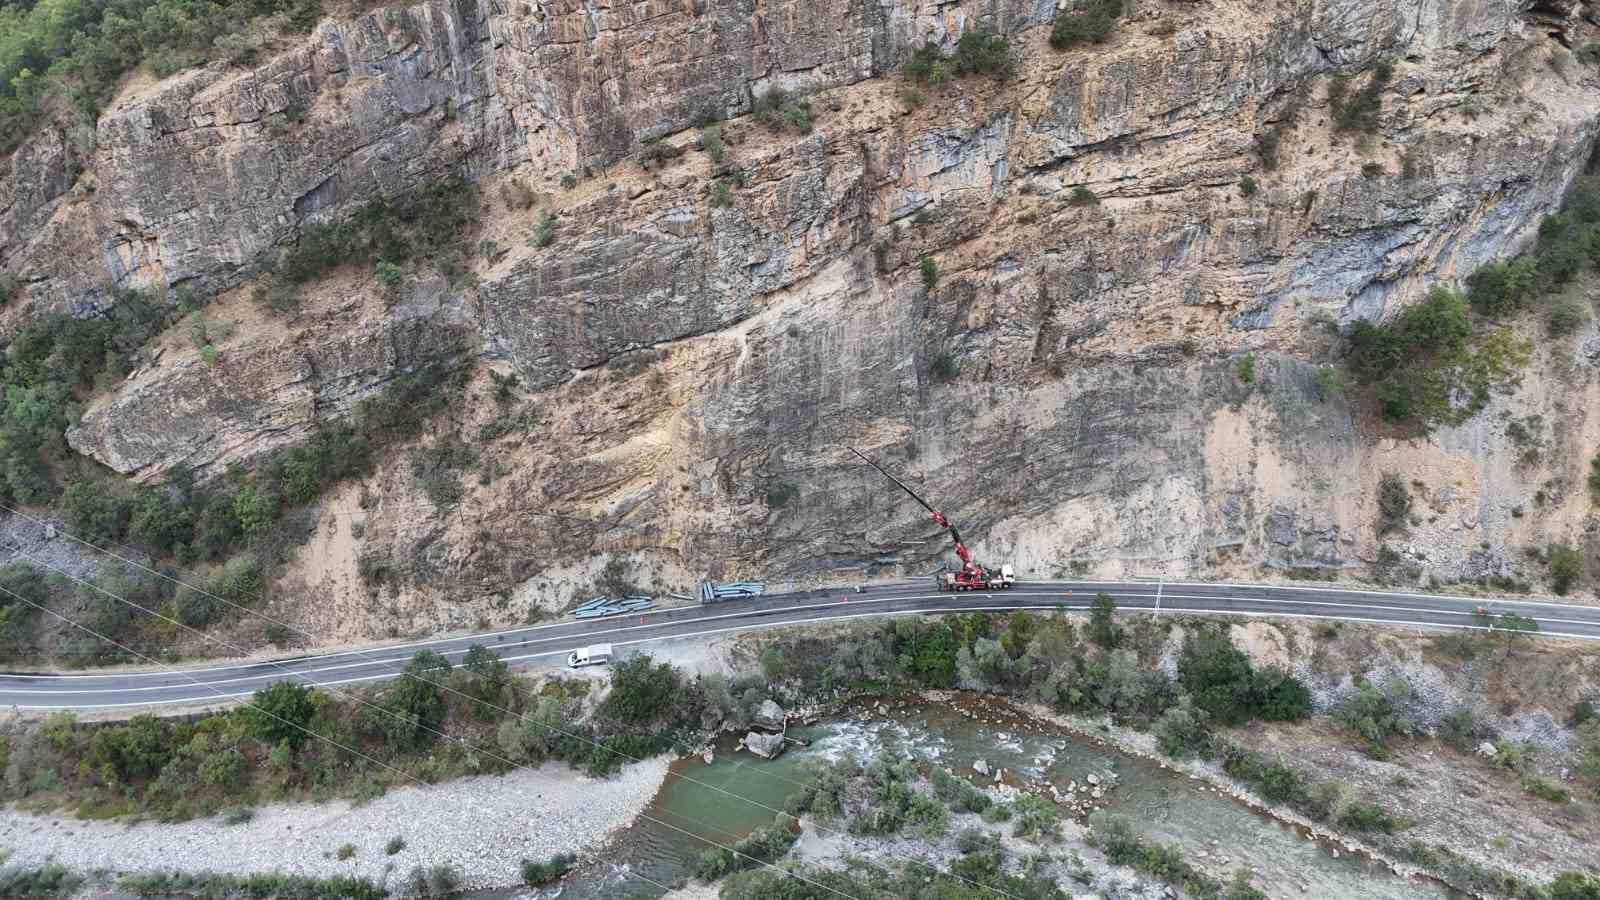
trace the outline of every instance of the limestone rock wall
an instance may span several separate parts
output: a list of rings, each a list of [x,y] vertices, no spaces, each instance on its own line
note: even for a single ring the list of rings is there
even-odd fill
[[[61,304],[94,304],[101,282],[231,288],[304,223],[457,170],[481,183],[490,231],[512,246],[475,264],[474,277],[390,308],[364,273],[344,273],[349,300],[240,337],[216,368],[176,350],[88,408],[71,444],[123,474],[150,479],[178,461],[213,468],[299,436],[440,346],[469,342],[482,364],[520,376],[523,405],[504,411],[475,394],[452,427],[472,430],[514,412],[525,425],[483,448],[492,469],[446,517],[429,510],[374,518],[363,540],[303,568],[358,601],[373,590],[352,577],[357,554],[397,560],[406,597],[507,598],[579,557],[615,552],[667,570],[805,577],[836,572],[928,570],[942,553],[943,537],[845,450],[857,445],[919,479],[989,558],[1013,558],[1027,574],[1362,563],[1377,553],[1372,492],[1383,470],[1419,471],[1427,504],[1403,550],[1426,570],[1459,575],[1512,570],[1517,546],[1582,535],[1581,490],[1513,515],[1540,482],[1581,483],[1595,356],[1556,346],[1521,393],[1467,425],[1418,442],[1382,441],[1339,400],[1319,396],[1310,362],[1327,359],[1326,322],[1385,316],[1428,287],[1519,248],[1588,160],[1600,119],[1600,80],[1567,50],[1593,38],[1592,6],[1523,0],[1133,1],[1108,44],[1057,52],[1046,46],[1051,4],[648,3],[612,7],[596,3],[422,4],[324,24],[300,47],[251,72],[191,72],[124,98],[100,121],[95,159],[76,189],[51,173],[64,154],[42,135],[12,159],[0,262],[28,286],[9,322]],[[1010,35],[1018,65],[1013,79],[957,78],[908,103],[894,68],[925,39],[944,44],[978,20]],[[1395,66],[1373,134],[1335,135],[1326,93],[1338,73],[1357,91],[1379,59]],[[1534,468],[1509,468],[1502,414],[1577,422],[1576,436]],[[809,134],[770,130],[747,115],[753,96],[775,86],[806,93],[817,123]],[[494,189],[511,177],[548,194],[559,223],[551,245],[522,240],[535,213],[500,207]],[[375,478],[376,510],[422,507],[402,467]],[[693,149],[695,122],[722,118],[728,157],[719,165]],[[630,158],[646,138],[690,148],[678,162],[649,171]],[[1276,166],[1263,166],[1257,143],[1270,130],[1280,138]],[[794,485],[798,499],[774,508],[774,485]],[[1237,377],[1241,355],[1255,354],[1257,378]]]

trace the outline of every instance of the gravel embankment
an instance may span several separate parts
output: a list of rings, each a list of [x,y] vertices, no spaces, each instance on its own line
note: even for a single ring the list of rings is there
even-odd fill
[[[251,822],[230,826],[213,819],[173,824],[80,821],[65,813],[38,815],[0,809],[0,847],[13,851],[9,864],[30,867],[52,860],[75,872],[87,873],[102,869],[119,874],[150,870],[211,871],[238,874],[277,872],[320,877],[345,875],[392,881],[403,878],[413,866],[453,865],[469,888],[519,884],[521,860],[596,848],[613,830],[629,825],[648,804],[666,777],[669,759],[660,757],[628,766],[617,777],[597,781],[555,764],[505,775],[462,779],[435,786],[401,788],[359,807],[343,800],[320,804],[281,804],[259,808]],[[384,850],[393,837],[403,838],[406,847],[390,857]],[[337,850],[348,842],[357,852],[346,861],[337,860]]]

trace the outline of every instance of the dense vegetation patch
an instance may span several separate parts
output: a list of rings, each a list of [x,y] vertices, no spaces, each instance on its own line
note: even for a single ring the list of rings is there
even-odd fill
[[[243,64],[253,60],[258,40],[250,36],[246,27],[258,21],[271,31],[307,31],[321,15],[320,0],[40,0],[0,5],[0,154],[9,152],[46,117],[74,115],[81,127],[92,129],[96,115],[125,73],[144,64],[159,78],[217,58]]]
[[[1060,50],[1086,43],[1103,43],[1111,36],[1116,20],[1123,14],[1123,0],[1079,0],[1070,9],[1058,12],[1049,40],[1051,47]]]
[[[456,238],[471,220],[472,187],[460,175],[453,175],[398,196],[373,199],[338,221],[305,224],[297,242],[268,266],[269,276],[253,293],[254,301],[281,311],[295,308],[298,288],[343,265],[372,266],[389,289],[397,288],[404,277],[399,265],[414,258],[441,256],[456,245]]]
[[[121,724],[82,726],[68,713],[53,714],[40,726],[4,737],[0,752],[5,763],[0,798],[39,808],[67,807],[88,818],[148,813],[171,821],[212,815],[226,809],[283,799],[370,798],[393,786],[471,774],[500,772],[548,758],[564,759],[598,774],[614,770],[627,758],[595,748],[637,738],[623,749],[630,756],[647,756],[666,746],[654,736],[681,727],[674,715],[695,712],[696,697],[676,698],[650,717],[632,717],[627,725],[602,717],[582,722],[586,682],[557,683],[536,693],[491,652],[480,647],[470,650],[460,666],[426,650],[417,654],[398,678],[378,688],[330,693],[287,681],[264,688],[245,707],[184,722],[141,715]],[[621,689],[659,698],[660,685],[628,684]]]
[[[915,83],[935,85],[943,83],[952,75],[961,76],[975,74],[989,75],[1001,80],[1009,79],[1014,73],[1014,63],[1011,56],[1009,42],[1003,37],[979,27],[960,35],[953,56],[946,57],[937,45],[931,42],[916,50],[904,66],[904,75]]]
[[[1381,416],[1391,421],[1431,425],[1459,424],[1484,409],[1493,392],[1512,388],[1531,355],[1530,346],[1496,323],[1500,318],[1530,309],[1541,312],[1552,335],[1568,334],[1586,313],[1558,293],[1586,269],[1600,263],[1600,176],[1587,176],[1578,180],[1564,202],[1562,211],[1541,223],[1537,242],[1531,250],[1512,259],[1479,267],[1466,280],[1466,294],[1437,285],[1423,302],[1407,308],[1387,324],[1358,321],[1348,330],[1350,369],[1371,390]]]

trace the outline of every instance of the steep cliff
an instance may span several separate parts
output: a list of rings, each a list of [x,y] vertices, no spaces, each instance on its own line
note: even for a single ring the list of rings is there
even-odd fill
[[[785,578],[871,571],[927,572],[944,548],[935,530],[846,452],[859,446],[923,481],[988,559],[1011,559],[1025,573],[1234,571],[1255,565],[1361,567],[1386,543],[1423,576],[1535,575],[1521,548],[1584,540],[1591,517],[1582,479],[1597,443],[1596,328],[1540,345],[1522,389],[1461,426],[1395,438],[1312,376],[1331,351],[1328,324],[1386,317],[1429,288],[1524,246],[1588,160],[1600,120],[1600,78],[1571,51],[1594,38],[1594,6],[1544,0],[1287,0],[1272,2],[1130,0],[1106,43],[1050,48],[1051,3],[882,5],[836,0],[823,4],[426,3],[322,24],[303,45],[250,72],[211,67],[126,94],[99,121],[94,161],[72,185],[57,136],[39,134],[15,154],[0,196],[0,264],[22,284],[6,320],[105,305],[107,282],[220,295],[207,314],[242,323],[213,366],[180,341],[89,407],[69,437],[75,450],[144,482],[182,461],[210,472],[301,436],[440,348],[468,341],[480,366],[520,377],[516,403],[494,402],[484,379],[441,427],[476,445],[479,476],[456,503],[436,508],[404,465],[335,496],[292,576],[323,597],[304,621],[354,633],[522,615],[526,600],[562,596],[614,554],[669,582],[707,572]],[[265,317],[244,298],[260,267],[307,224],[458,171],[476,181],[483,204],[471,277],[447,281],[417,267],[397,300],[367,271],[340,272],[291,319]],[[946,49],[980,24],[1010,37],[1016,72],[1008,80],[972,75],[910,90],[898,67],[927,40]],[[1375,534],[1377,482],[1388,471],[1412,481],[1417,513],[1405,534]],[[806,99],[814,129],[770,127],[751,111],[775,87]],[[1508,416],[1548,427],[1536,461],[1504,434]],[[699,149],[698,124],[721,121],[722,160]],[[1352,128],[1344,99],[1367,89],[1375,106]],[[546,195],[543,209],[499,201],[503,191]]]

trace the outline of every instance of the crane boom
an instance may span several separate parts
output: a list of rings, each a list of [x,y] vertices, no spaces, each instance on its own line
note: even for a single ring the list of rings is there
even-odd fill
[[[973,564],[970,553],[964,544],[958,530],[942,513],[935,509],[908,486],[888,472],[870,458],[851,447],[850,451],[866,462],[902,489],[929,512],[934,522],[950,532],[956,553],[961,560],[965,572],[981,574],[981,570]]]

